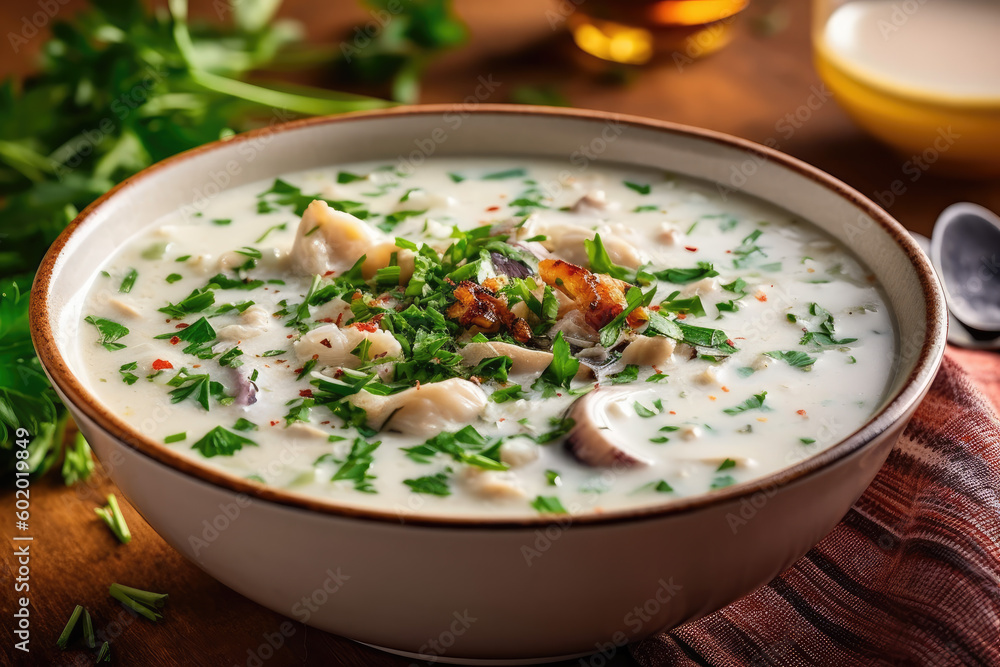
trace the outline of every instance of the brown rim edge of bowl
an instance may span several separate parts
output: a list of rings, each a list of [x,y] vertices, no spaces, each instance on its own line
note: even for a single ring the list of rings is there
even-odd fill
[[[943,296],[929,263],[901,224],[859,192],[830,175],[791,156],[750,141],[719,132],[630,115],[588,110],[483,103],[472,109],[461,103],[411,106],[297,120],[248,132],[191,149],[156,163],[112,188],[82,211],[53,242],[37,271],[31,293],[29,316],[32,340],[39,357],[54,382],[79,409],[121,443],[161,464],[206,483],[280,505],[340,517],[437,528],[506,528],[521,529],[553,524],[594,525],[656,519],[667,515],[684,513],[786,486],[851,454],[903,417],[926,392],[943,358],[946,323]],[[876,222],[901,246],[917,270],[927,309],[926,327],[918,361],[896,395],[858,429],[831,447],[788,468],[714,492],[644,507],[582,515],[542,515],[517,519],[436,515],[410,515],[338,504],[333,500],[297,494],[259,484],[203,465],[151,439],[138,434],[109,411],[76,380],[56,346],[51,327],[48,293],[53,270],[72,234],[120,190],[163,169],[228,144],[312,126],[405,115],[435,115],[459,110],[478,115],[523,115],[618,122],[628,126],[704,140],[742,150],[748,155],[774,161],[845,198]]]

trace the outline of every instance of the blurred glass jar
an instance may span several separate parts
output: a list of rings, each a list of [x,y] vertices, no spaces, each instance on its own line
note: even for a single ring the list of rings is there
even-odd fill
[[[643,65],[658,56],[669,56],[673,54],[693,60],[719,50],[731,40],[731,26],[736,16],[749,4],[749,0],[582,0],[576,3],[576,9],[567,19],[574,41],[580,49],[601,59],[624,64]]]
[[[934,165],[935,171],[959,176],[984,177],[1000,175],[1000,3],[995,0],[814,0],[813,43],[817,70],[842,107],[865,129],[915,163],[913,168],[925,171]]]

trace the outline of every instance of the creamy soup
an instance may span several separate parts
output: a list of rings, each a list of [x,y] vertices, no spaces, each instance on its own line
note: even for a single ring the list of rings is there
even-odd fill
[[[493,516],[596,513],[704,494],[787,467],[830,446],[859,427],[880,403],[890,378],[896,337],[890,315],[872,275],[846,249],[809,224],[753,199],[718,195],[715,186],[654,171],[602,165],[571,174],[564,163],[491,159],[431,159],[410,175],[384,164],[352,164],[232,189],[197,210],[185,209],[144,226],[96,275],[84,307],[82,338],[87,384],[111,410],[146,436],[200,462],[259,483],[350,505],[403,513]]]

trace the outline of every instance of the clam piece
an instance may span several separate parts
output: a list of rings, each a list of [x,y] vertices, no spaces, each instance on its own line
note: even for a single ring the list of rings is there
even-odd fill
[[[605,211],[608,207],[608,203],[606,193],[602,190],[593,190],[582,197],[571,206],[571,211],[575,213],[588,213],[596,211]]]
[[[357,260],[375,246],[390,240],[385,234],[352,215],[332,208],[325,201],[315,200],[308,206],[301,219],[290,254],[293,270],[299,273],[310,275],[342,274],[350,269]]]
[[[352,404],[366,410],[368,426],[377,430],[387,429],[407,434],[431,437],[446,430],[456,430],[473,421],[482,414],[487,405],[487,396],[478,386],[471,382],[460,378],[452,378],[439,382],[417,386],[393,395],[381,396],[362,391],[348,398]]]
[[[292,345],[295,353],[299,360],[316,359],[319,365],[355,368],[359,366],[362,360],[352,352],[366,339],[370,344],[368,354],[370,359],[387,359],[397,357],[403,352],[400,344],[390,332],[379,329],[370,330],[364,325],[351,325],[339,327],[334,324],[329,324],[312,329]]]
[[[253,338],[267,331],[269,327],[271,316],[264,307],[254,304],[243,311],[240,315],[240,323],[226,326],[219,329],[217,336],[225,340],[234,340],[241,341]]]
[[[500,447],[500,458],[502,462],[513,468],[523,466],[531,463],[539,458],[540,454],[540,446],[527,440],[514,440],[503,443]]]
[[[500,356],[509,357],[513,363],[508,373],[512,376],[516,375],[536,377],[540,376],[552,362],[553,354],[546,351],[531,349],[503,342],[481,342],[470,343],[459,351],[463,358],[463,364],[470,366],[475,366],[483,360]],[[593,375],[591,369],[582,364],[575,377],[582,380],[590,379]]]
[[[141,313],[130,305],[118,299],[113,298],[109,300],[110,305],[120,314],[130,318],[141,318]]]
[[[360,257],[367,256],[361,270],[366,278],[372,277],[378,269],[388,266],[394,253],[401,268],[400,284],[405,284],[413,274],[413,253],[409,250],[398,248],[389,236],[352,215],[332,208],[325,201],[315,200],[307,208],[298,227],[293,245],[289,254],[292,270],[300,274],[313,275],[340,275],[348,271]]]
[[[489,471],[471,466],[466,466],[459,476],[461,483],[471,492],[486,499],[501,500],[523,498],[526,494],[520,484],[517,476],[509,471]]]
[[[660,336],[639,336],[628,345],[623,352],[621,360],[624,364],[632,364],[642,366],[663,366],[670,362],[676,346],[675,342],[671,339]]]
[[[513,363],[509,371],[510,375],[540,375],[552,361],[553,355],[548,352],[526,348],[502,342],[480,342],[476,343],[470,343],[460,350],[465,365],[474,366],[483,360],[495,357],[505,356],[511,359]]]
[[[588,465],[596,467],[611,467],[617,464],[629,467],[651,465],[650,460],[628,451],[610,439],[611,429],[608,418],[608,414],[623,413],[622,403],[636,392],[626,389],[599,387],[574,401],[567,414],[575,423],[565,438],[565,446],[575,458]]]
[[[531,238],[535,236],[545,236],[546,240],[540,242],[544,249],[554,257],[575,264],[583,266],[588,264],[588,255],[584,244],[584,240],[593,240],[599,233],[604,246],[613,263],[635,269],[644,263],[645,257],[636,245],[626,239],[627,228],[614,228],[608,225],[601,225],[595,230],[574,224],[554,223],[546,223],[530,220],[519,230],[518,238]]]

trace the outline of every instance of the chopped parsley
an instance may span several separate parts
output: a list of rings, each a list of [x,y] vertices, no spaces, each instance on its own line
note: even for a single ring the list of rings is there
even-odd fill
[[[707,315],[699,295],[695,295],[687,298],[682,299],[674,298],[672,294],[668,299],[660,303],[661,309],[670,312],[689,314],[698,317],[702,317]]]
[[[172,318],[180,319],[190,314],[204,311],[215,303],[214,292],[209,289],[196,289],[181,301],[176,304],[170,303],[167,306],[157,309]]]
[[[608,378],[612,384],[627,384],[636,381],[638,377],[639,365],[629,364],[621,371],[615,374],[608,376]]]
[[[244,432],[249,431],[258,430],[258,425],[244,418],[239,417],[236,422],[232,428],[235,430]]]
[[[630,314],[638,308],[648,306],[656,293],[655,287],[644,294],[638,287],[630,287],[626,294],[626,304],[622,311],[618,314],[600,330],[600,344],[606,348],[611,348],[618,340],[628,325],[627,319]]]
[[[641,184],[633,182],[628,181],[624,181],[624,185],[630,189],[633,190],[641,195],[649,195],[651,191],[651,185],[647,184]]]
[[[646,407],[636,400],[633,404],[633,407],[638,417],[647,418],[653,417],[663,412],[664,408],[662,403],[662,399],[659,398],[653,401],[654,410]]]
[[[404,480],[404,484],[410,487],[413,492],[418,493],[441,496],[443,497],[451,495],[451,491],[448,484],[448,476],[442,472],[433,475]]]
[[[114,321],[103,318],[97,318],[93,316],[86,316],[85,321],[93,325],[97,328],[100,337],[97,343],[104,347],[109,351],[116,351],[128,347],[124,344],[116,342],[121,338],[129,334],[128,328]]]
[[[727,458],[717,467],[716,472],[720,472],[736,467],[736,463],[733,459]]]
[[[632,493],[634,494],[649,490],[661,493],[669,493],[675,490],[664,480],[654,480],[637,488]]]
[[[469,425],[454,433],[443,432],[419,445],[403,449],[407,456],[418,463],[430,463],[430,459],[439,453],[449,456],[454,460],[488,470],[507,470],[509,466],[499,460],[499,441],[491,441],[485,438],[473,427]]]
[[[569,345],[565,340],[561,331],[554,338],[552,352],[553,358],[550,364],[532,386],[532,389],[542,389],[544,394],[548,396],[554,395],[559,389],[569,390],[572,381],[579,369],[580,361],[572,356]]]
[[[336,180],[338,184],[347,184],[356,181],[365,180],[369,179],[369,175],[360,175],[345,171],[339,171]]]
[[[138,271],[132,267],[128,272],[123,279],[119,289],[119,293],[130,293],[138,276]]]
[[[528,396],[519,384],[512,384],[510,386],[496,390],[491,394],[489,398],[492,402],[499,403],[504,403],[510,401],[523,399]]]
[[[813,357],[802,351],[773,351],[764,353],[766,356],[786,362],[790,366],[806,371],[811,370],[813,365],[817,361],[816,357]]]
[[[380,445],[381,441],[369,442],[362,438],[356,438],[346,459],[332,476],[331,481],[349,480],[353,483],[356,490],[366,493],[377,493],[369,481],[376,478],[368,472],[373,462],[372,454]]]
[[[818,318],[818,330],[807,331],[800,341],[800,345],[810,345],[816,347],[822,347],[845,346],[858,340],[853,338],[836,339],[834,316],[828,311],[815,303],[811,303],[809,309],[811,315]]]
[[[192,445],[192,449],[198,450],[204,457],[209,458],[219,455],[226,456],[232,456],[246,445],[251,446],[257,446],[256,442],[224,428],[217,426]]]
[[[767,393],[765,390],[760,393],[754,395],[739,405],[731,408],[727,408],[722,411],[729,415],[736,415],[754,409],[764,409],[765,400]]]
[[[701,261],[693,268],[672,268],[652,273],[659,280],[678,284],[686,284],[707,278],[718,276],[719,272],[715,270],[711,263]]]
[[[219,365],[224,367],[237,368],[243,365],[243,361],[238,358],[244,354],[238,347],[234,347],[221,355],[218,360]]]
[[[491,173],[482,176],[482,180],[500,180],[525,177],[528,174],[524,168],[514,168]],[[454,181],[456,176],[449,174]]]
[[[192,399],[206,410],[210,410],[210,398],[214,396],[221,405],[230,405],[234,399],[226,394],[222,383],[212,381],[208,374],[199,374],[193,375],[188,372],[186,368],[181,368],[175,376],[168,381],[166,385],[176,387],[169,392],[171,403],[178,403],[188,398]]]
[[[539,495],[530,505],[541,514],[569,514],[563,505],[558,497],[554,496],[547,496]]]
[[[736,482],[735,478],[730,475],[721,475],[714,478],[710,486],[710,490],[718,490],[732,485]]]
[[[125,384],[132,385],[138,380],[138,376],[130,372],[138,368],[138,362],[133,361],[122,365],[119,369],[122,379]]]

